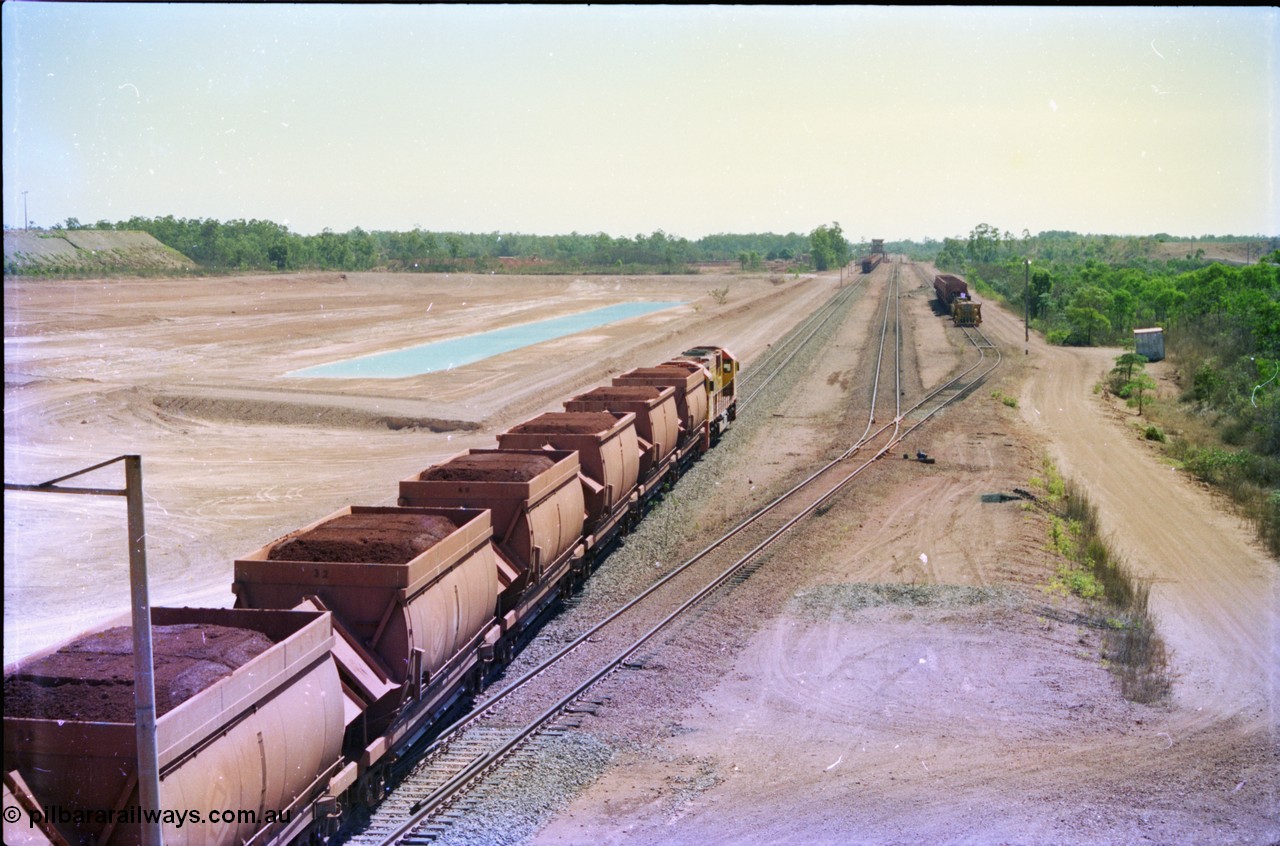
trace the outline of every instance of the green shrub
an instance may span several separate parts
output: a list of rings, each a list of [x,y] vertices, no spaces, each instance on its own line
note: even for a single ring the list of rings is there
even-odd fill
[[[1065,558],[1044,590],[1065,596],[1074,595],[1091,603],[1093,624],[1103,630],[1103,664],[1116,676],[1124,696],[1132,701],[1145,703],[1156,702],[1166,697],[1171,689],[1167,650],[1148,611],[1149,582],[1134,576],[1129,567],[1110,551],[1102,536],[1097,511],[1079,484],[1063,481],[1047,457],[1043,467],[1050,486],[1062,486],[1061,512],[1050,517],[1049,536],[1051,548]],[[1280,492],[1271,499],[1280,515]]]
[[[1049,344],[1060,346],[1066,345],[1071,336],[1071,331],[1067,329],[1052,329],[1046,334],[1046,339]]]

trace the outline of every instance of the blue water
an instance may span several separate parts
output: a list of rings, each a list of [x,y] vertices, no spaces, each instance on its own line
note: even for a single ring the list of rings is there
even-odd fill
[[[634,302],[620,304],[577,314],[437,342],[389,352],[369,355],[292,372],[288,376],[342,378],[393,378],[417,375],[459,367],[496,355],[618,321],[684,305],[680,302]]]

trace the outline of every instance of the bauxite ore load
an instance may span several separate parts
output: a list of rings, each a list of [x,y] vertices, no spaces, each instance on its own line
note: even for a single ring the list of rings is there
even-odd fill
[[[157,687],[156,735],[161,779],[159,802],[161,809],[233,809],[257,812],[258,820],[196,821],[168,822],[162,828],[166,844],[242,844],[260,830],[267,811],[293,810],[292,821],[304,824],[310,819],[302,810],[318,796],[341,765],[344,695],[332,654],[331,615],[313,612],[216,609],[152,608]],[[79,640],[52,653],[21,662],[5,677],[4,772],[16,774],[43,806],[61,808],[56,832],[68,843],[140,844],[142,837],[137,822],[107,826],[102,810],[138,807],[137,751],[133,701],[132,639],[128,629],[114,629]],[[8,698],[19,682],[49,687],[50,696]],[[86,691],[116,689],[95,703]]]
[[[330,841],[351,818],[380,804],[389,779],[456,700],[482,689],[488,668],[509,663],[522,631],[529,631],[554,597],[573,588],[655,496],[664,473],[694,460],[734,418],[737,362],[727,350],[713,345],[689,349],[676,359],[619,377],[614,386],[582,395],[568,412],[542,415],[499,436],[499,450],[473,450],[401,482],[403,501],[449,505],[347,508],[280,538],[235,562],[236,609],[153,609],[161,808],[169,811],[162,834],[169,846],[289,846]],[[4,841],[39,846],[90,843],[134,846],[142,840],[136,817],[105,822],[102,810],[138,808],[137,747],[132,704],[132,639],[112,628],[6,668],[4,729],[5,805],[61,809],[60,828],[5,821]],[[242,811],[236,821],[178,818],[181,809]],[[270,821],[268,811],[285,814],[285,822]],[[639,475],[645,452],[651,473]]]
[[[580,462],[577,452],[557,450],[471,450],[400,482],[399,505],[413,507],[460,507],[491,510],[497,545],[512,567],[503,569],[501,610],[510,629],[515,619],[526,616],[530,605],[540,603],[570,567],[582,537],[585,517],[583,488],[579,481]]]
[[[352,562],[395,564],[406,564],[452,534],[458,528],[451,519],[439,515],[416,513],[374,513],[343,514],[271,546],[267,557],[274,561]]]
[[[133,722],[135,712],[133,642],[131,627],[121,626],[84,636],[46,656],[23,664],[19,671],[4,677],[4,716],[103,722]],[[154,692],[157,716],[164,715],[271,647],[273,642],[259,631],[214,625],[187,624],[152,627]]]
[[[529,482],[554,466],[556,462],[546,455],[534,452],[506,452],[495,450],[471,450],[440,465],[433,466],[416,477],[420,481],[520,482]]]
[[[680,430],[680,419],[674,388],[666,386],[599,387],[563,403],[566,412],[629,412],[635,414],[637,434],[643,454],[640,470],[640,479],[645,481],[668,461],[678,445]]]

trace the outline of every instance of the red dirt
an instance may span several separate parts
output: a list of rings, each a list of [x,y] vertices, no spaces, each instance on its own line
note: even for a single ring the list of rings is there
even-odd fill
[[[1008,357],[1001,375],[898,452],[925,449],[939,462],[880,461],[869,484],[808,524],[805,538],[777,554],[723,607],[645,672],[620,677],[608,711],[632,714],[613,767],[538,836],[537,843],[818,843],[1271,844],[1279,839],[1280,590],[1276,564],[1207,490],[1178,476],[1093,388],[1120,351],[1063,349],[1023,340],[1022,318],[984,302],[984,325]],[[835,291],[837,274],[772,283],[767,276],[504,278],[457,274],[328,274],[173,280],[5,280],[6,480],[37,483],[129,450],[145,454],[148,547],[155,603],[230,606],[231,563],[237,555],[352,503],[394,503],[398,481],[470,447],[492,447],[494,435],[634,367],[648,368],[708,339],[728,346],[749,369],[771,344]],[[1105,665],[1098,631],[1074,621],[1079,607],[1043,591],[1058,563],[1046,550],[1045,518],[1010,504],[984,505],[980,494],[1029,486],[1045,453],[1088,487],[1118,548],[1153,582],[1152,606],[1172,653],[1173,695],[1156,707],[1126,702]],[[12,661],[127,609],[125,516],[117,500],[9,493],[5,511],[5,654]],[[865,339],[884,298],[869,294],[785,408],[726,468],[700,506],[704,532],[790,479],[842,434],[868,368]],[[286,374],[315,364],[640,298],[690,304],[442,373],[397,380],[301,380]],[[900,301],[911,322],[909,392],[941,383],[956,359],[955,329],[932,312],[932,275]],[[864,608],[841,591],[889,583],[938,591],[1018,589],[1020,600],[983,599],[970,606],[895,601]],[[723,306],[700,293],[718,285],[731,288]],[[862,278],[879,292],[892,264]],[[388,416],[424,423],[392,431]],[[989,395],[995,390],[1018,401],[1013,409]],[[90,482],[119,483],[104,470]]]
[[[641,402],[651,403],[660,397],[661,393],[658,388],[641,386],[626,387],[622,386],[614,387],[603,386],[576,396],[573,400],[581,400]]]
[[[643,671],[618,675],[592,696],[607,702],[582,729],[615,742],[613,766],[532,839],[534,844],[945,843],[1006,844],[1274,844],[1280,836],[1280,583],[1277,566],[1205,490],[1172,472],[1132,428],[1132,411],[1119,416],[1092,391],[1121,351],[1054,348],[1033,337],[1024,356],[1022,319],[987,303],[984,328],[1006,354],[996,378],[901,445],[896,454],[926,450],[938,464],[882,459],[859,485],[770,553],[760,570],[653,655]],[[1032,487],[1047,453],[1068,476],[1085,484],[1114,543],[1140,576],[1153,579],[1152,610],[1172,653],[1173,694],[1166,701],[1144,706],[1123,699],[1087,603],[1045,591],[1060,561],[1048,548],[1048,516],[1014,502],[985,503],[982,494]],[[883,310],[883,297],[870,294],[809,379],[797,385],[777,427],[763,430],[716,483],[719,492],[752,492],[759,502],[850,428],[842,409],[864,402],[858,376],[866,372],[868,323]],[[899,299],[907,321],[908,387],[938,385],[964,349],[957,330],[932,312],[930,281]],[[707,501],[702,510],[712,521],[725,503]]]

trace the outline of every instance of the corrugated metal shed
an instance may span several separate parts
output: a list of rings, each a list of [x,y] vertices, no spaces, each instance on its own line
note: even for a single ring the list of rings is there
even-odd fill
[[[1162,328],[1134,329],[1135,352],[1146,357],[1150,361],[1161,361],[1165,356],[1163,332]]]

